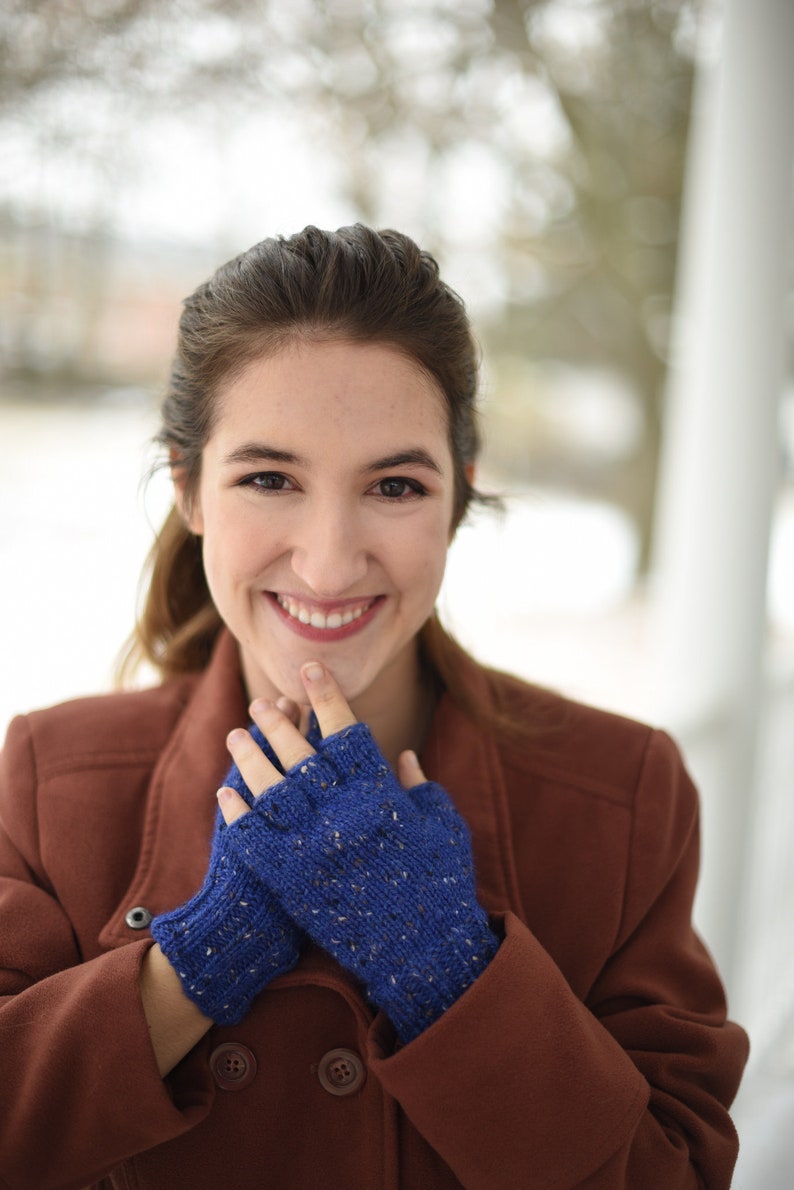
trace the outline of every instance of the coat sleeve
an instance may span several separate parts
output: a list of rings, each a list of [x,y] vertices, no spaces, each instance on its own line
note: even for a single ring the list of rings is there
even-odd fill
[[[178,1071],[170,1084],[159,1077],[138,990],[138,969],[150,941],[133,943],[83,962],[68,915],[49,885],[38,851],[35,760],[25,719],[13,722],[0,762],[0,1186],[5,1190],[66,1190],[95,1181],[127,1157],[186,1131],[208,1112],[212,1095],[209,1084],[203,1094],[194,1072],[183,1090]]]
[[[724,993],[713,964],[691,927],[691,910],[698,869],[697,797],[674,745],[662,732],[650,736],[634,801],[632,837],[620,931],[608,958],[583,1003],[525,923],[508,912],[500,951],[482,976],[440,1020],[406,1047],[393,1051],[386,1022],[378,1017],[370,1034],[370,1063],[382,1083],[468,1190],[689,1190],[728,1190],[737,1153],[736,1135],[728,1114],[748,1054],[745,1033],[727,1020]]]

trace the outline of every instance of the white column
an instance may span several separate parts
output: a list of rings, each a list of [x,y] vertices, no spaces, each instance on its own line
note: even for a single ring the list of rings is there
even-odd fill
[[[736,977],[736,940],[752,807],[755,743],[762,674],[769,531],[778,476],[778,408],[784,373],[784,308],[790,255],[794,124],[794,0],[724,0],[722,48],[717,62],[702,73],[693,114],[674,345],[666,408],[653,577],[657,718],[679,731],[701,786],[704,805],[704,863],[697,917],[730,986]]]

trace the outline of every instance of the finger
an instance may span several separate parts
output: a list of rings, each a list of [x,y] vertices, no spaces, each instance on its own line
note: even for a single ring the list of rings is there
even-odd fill
[[[301,761],[314,754],[314,750],[291,720],[276,704],[264,699],[257,699],[251,704],[250,711],[253,719],[264,735],[286,771]]]
[[[312,660],[301,667],[301,675],[312,706],[316,714],[323,737],[327,737],[357,722],[355,717],[340,688],[330,672],[318,662]]]
[[[258,796],[268,788],[282,779],[282,775],[267,757],[248,731],[241,729],[234,729],[227,738],[227,747],[244,781],[253,795]]]
[[[276,700],[276,705],[295,727],[300,727],[301,709],[298,704],[286,696],[283,696]]]
[[[397,765],[397,775],[403,787],[407,789],[425,782],[427,779],[421,767],[415,752],[411,751],[405,751],[399,755]]]
[[[221,787],[216,795],[225,823],[229,826],[250,811],[242,797],[234,790],[228,787]]]

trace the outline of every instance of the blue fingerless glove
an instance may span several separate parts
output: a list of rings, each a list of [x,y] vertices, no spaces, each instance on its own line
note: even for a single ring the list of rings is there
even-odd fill
[[[225,1026],[239,1023],[247,1013],[254,997],[276,976],[293,968],[299,956],[301,934],[270,889],[241,859],[236,849],[228,847],[229,829],[218,813],[208,871],[200,891],[182,906],[153,918],[150,932],[178,974],[186,995],[212,1020]],[[234,787],[251,806],[254,800],[235,765],[223,783]],[[260,747],[267,744],[257,732]]]
[[[498,942],[476,897],[470,837],[466,826],[442,788],[430,781],[406,791],[399,785],[365,725],[356,724],[320,742],[318,752],[289,771],[284,779],[255,802],[253,811],[228,827],[229,846],[274,890],[288,914],[324,949],[365,983],[370,999],[390,1017],[404,1043],[414,1039],[469,988],[497,951]]]

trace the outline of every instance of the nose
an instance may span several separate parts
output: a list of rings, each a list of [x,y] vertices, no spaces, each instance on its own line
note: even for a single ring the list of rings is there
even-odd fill
[[[326,500],[306,509],[293,539],[291,562],[293,571],[306,587],[319,598],[340,597],[353,590],[367,575],[369,554],[362,525],[352,509],[343,504]]]

